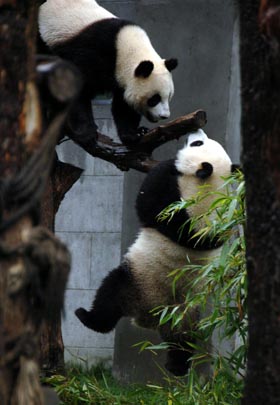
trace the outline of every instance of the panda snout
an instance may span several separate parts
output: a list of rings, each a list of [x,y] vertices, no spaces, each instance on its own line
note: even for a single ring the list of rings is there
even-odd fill
[[[211,176],[213,172],[213,167],[210,163],[206,162],[202,162],[201,164],[201,168],[196,171],[196,176],[201,179],[205,179]]]

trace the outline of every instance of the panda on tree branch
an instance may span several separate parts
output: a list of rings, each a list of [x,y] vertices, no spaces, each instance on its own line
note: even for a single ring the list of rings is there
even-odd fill
[[[209,138],[201,129],[189,135],[186,144],[178,153],[176,159],[161,162],[148,173],[137,196],[136,207],[141,226],[138,236],[128,251],[119,267],[111,271],[101,284],[89,312],[83,308],[76,309],[76,315],[85,326],[97,332],[104,333],[110,332],[122,317],[132,317],[139,326],[152,329],[158,329],[164,341],[171,343],[168,353],[166,368],[176,375],[185,375],[188,369],[188,360],[192,355],[190,347],[185,343],[192,339],[190,332],[200,317],[199,307],[190,310],[178,329],[172,329],[170,322],[159,327],[159,319],[150,313],[155,307],[181,304],[185,302],[187,282],[196,277],[194,272],[186,273],[187,280],[183,276],[176,284],[176,296],[174,297],[172,289],[172,279],[168,276],[174,270],[186,266],[188,257],[190,265],[207,264],[220,254],[221,243],[219,239],[195,236],[197,229],[191,230],[189,220],[191,216],[198,216],[206,213],[216,197],[215,193],[209,195],[209,191],[217,191],[224,183],[222,176],[227,176],[237,168],[219,143]],[[203,191],[208,195],[189,210],[177,211],[169,221],[158,222],[157,218],[161,211],[169,205],[181,199],[188,199]],[[200,188],[207,183],[207,188]]]
[[[84,87],[70,115],[68,126],[72,138],[78,143],[82,145],[90,139],[95,143],[97,128],[92,115],[91,100],[98,95],[107,92],[113,92],[112,112],[120,140],[126,144],[133,144],[138,142],[147,129],[139,127],[142,114],[152,123],[170,117],[169,103],[174,93],[174,88],[171,71],[177,67],[177,59],[162,59],[154,49],[146,32],[133,22],[118,18],[92,0],[48,0],[40,6],[39,17],[39,29],[42,40],[51,50],[55,54],[74,63],[82,73],[84,80]]]

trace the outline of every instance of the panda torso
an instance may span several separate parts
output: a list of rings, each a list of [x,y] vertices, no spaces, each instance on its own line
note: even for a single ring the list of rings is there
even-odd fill
[[[221,244],[220,240],[206,238],[201,240],[193,235],[203,224],[202,220],[198,222],[194,231],[190,231],[188,220],[192,217],[206,213],[211,204],[217,197],[216,193],[222,186],[225,180],[220,176],[228,176],[231,172],[231,160],[222,147],[216,142],[209,139],[201,129],[195,135],[190,135],[187,145],[178,152],[177,159],[160,163],[148,174],[141,187],[137,198],[136,205],[139,218],[142,225],[138,236],[126,255],[132,275],[139,292],[139,303],[135,315],[136,323],[142,326],[156,327],[158,320],[154,317],[148,315],[153,308],[161,305],[165,306],[184,301],[188,282],[195,277],[195,273],[190,271],[176,283],[176,297],[173,296],[172,287],[172,279],[169,275],[174,270],[182,268],[188,264],[195,265],[204,265],[220,254]],[[214,193],[187,210],[181,210],[174,215],[172,219],[159,222],[158,217],[161,211],[171,204],[182,199],[190,199],[199,193],[208,195],[209,191]]]
[[[101,20],[105,19],[118,18],[107,10],[97,4],[97,2],[93,0],[66,0],[54,0],[48,0],[40,7],[39,16],[39,25],[40,33],[45,42],[51,47],[53,47],[62,41],[64,42],[74,37],[87,27]]]
[[[148,173],[141,187],[137,198],[136,207],[141,224],[139,234],[125,256],[124,261],[104,278],[89,311],[79,307],[75,312],[80,321],[86,326],[98,332],[105,333],[111,331],[122,317],[131,317],[141,327],[158,330],[164,341],[170,344],[167,355],[166,368],[176,375],[183,375],[187,372],[192,350],[187,342],[195,342],[193,332],[201,315],[201,309],[198,304],[186,309],[185,303],[190,287],[189,282],[195,280],[197,273],[193,266],[207,264],[220,254],[221,242],[216,239],[199,240],[190,229],[188,221],[193,215],[206,213],[215,196],[203,200],[193,210],[183,209],[174,215],[170,221],[158,222],[158,214],[169,205],[183,198],[188,199],[192,198],[199,192],[218,191],[224,180],[220,177],[229,175],[234,168],[229,157],[221,145],[207,137],[204,131],[200,130],[189,135],[187,143],[179,152],[176,159],[160,163]],[[173,329],[170,321],[159,325],[159,313],[155,314],[151,310],[182,304],[184,308],[183,320]],[[171,271],[184,268],[184,274],[176,282],[175,289],[172,288],[173,279],[170,275]],[[205,287],[203,281],[197,281],[192,292],[196,293]],[[203,224],[198,223],[196,230]],[[186,267],[189,263],[193,267]]]
[[[159,306],[165,306],[184,301],[188,282],[193,279],[194,274],[190,272],[187,274],[176,283],[176,296],[173,295],[172,288],[172,278],[169,274],[174,270],[183,268],[189,262],[193,265],[201,265],[206,263],[219,255],[221,247],[210,250],[197,250],[184,247],[174,242],[153,228],[142,228],[135,242],[129,249],[125,257],[131,271],[135,285],[139,292],[137,305],[134,301],[131,310],[131,315],[139,326],[143,327],[154,328],[158,328],[158,319],[150,315],[150,311]]]

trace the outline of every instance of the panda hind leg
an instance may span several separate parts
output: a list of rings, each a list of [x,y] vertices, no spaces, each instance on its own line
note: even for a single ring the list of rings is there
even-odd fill
[[[97,292],[91,308],[88,312],[85,308],[78,308],[75,312],[75,314],[82,323],[87,327],[97,332],[103,333],[107,333],[113,330],[121,317],[130,315],[128,309],[127,298],[133,291],[134,286],[133,285],[131,272],[127,263],[122,263],[119,267],[113,270],[106,276]]]
[[[186,347],[176,348],[172,348],[168,349],[167,356],[167,361],[165,365],[165,368],[171,373],[176,376],[183,376],[187,374],[190,365],[190,361],[189,360],[193,354],[193,353],[190,348],[185,345],[184,346]]]
[[[164,341],[169,343],[169,347],[167,350],[167,359],[165,367],[169,372],[176,376],[182,376],[186,375],[190,366],[190,359],[193,355],[193,350],[187,342],[193,340],[184,335],[180,333],[173,335],[169,332],[161,330],[160,333],[161,336]]]

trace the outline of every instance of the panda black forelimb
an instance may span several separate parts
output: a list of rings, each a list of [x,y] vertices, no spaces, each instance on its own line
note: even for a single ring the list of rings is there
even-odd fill
[[[115,90],[111,108],[113,117],[118,131],[118,135],[123,144],[130,145],[137,144],[141,138],[144,134],[139,131],[139,126],[141,118],[141,115],[136,112],[133,108],[128,105],[124,99],[123,94],[123,90],[119,89]]]
[[[87,151],[94,153],[97,137],[97,126],[94,120],[93,113],[92,115],[91,100],[87,97],[81,95],[75,104],[72,108],[68,117],[64,130],[69,137],[76,143],[82,147]]]

